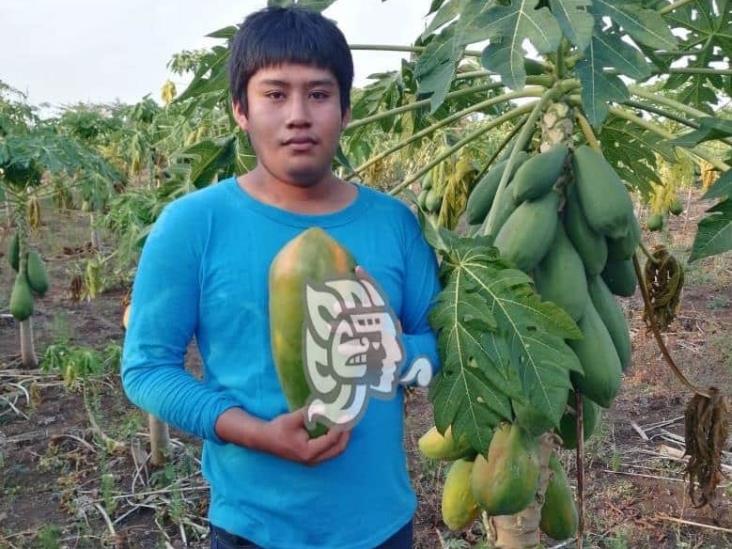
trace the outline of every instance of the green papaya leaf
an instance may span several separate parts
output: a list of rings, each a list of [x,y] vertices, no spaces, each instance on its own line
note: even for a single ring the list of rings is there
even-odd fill
[[[711,140],[720,139],[732,136],[732,120],[727,120],[718,118],[707,117],[699,119],[700,128],[682,135],[674,139],[669,141],[669,144],[688,148],[692,148],[700,143]]]
[[[592,3],[591,0],[550,0],[549,3],[552,13],[557,20],[565,37],[582,51],[588,46],[592,36],[594,23],[594,19],[592,15],[588,10]]]
[[[727,170],[713,185],[706,193],[702,199],[732,198],[732,170]]]
[[[490,239],[483,237],[466,238],[453,235],[441,266],[441,277],[446,282],[430,315],[430,322],[438,334],[438,343],[443,364],[431,391],[437,428],[460,424],[477,449],[490,438],[490,429],[502,419],[510,420],[512,416],[510,400],[515,399],[541,411],[551,423],[558,425],[565,406],[570,370],[581,372],[579,361],[564,340],[581,338],[582,334],[568,315],[556,305],[541,301],[531,285],[530,278],[520,271],[510,268],[498,257],[497,250],[490,246]]]
[[[708,215],[699,222],[697,232],[689,261],[691,263],[699,259],[723,253],[732,250],[732,199],[727,198],[706,211]]]
[[[657,49],[668,50],[675,50],[677,43],[676,39],[661,15],[655,10],[643,8],[636,1],[618,0],[594,0],[592,4],[592,10],[595,15],[608,17],[623,28],[632,38],[638,42]]]

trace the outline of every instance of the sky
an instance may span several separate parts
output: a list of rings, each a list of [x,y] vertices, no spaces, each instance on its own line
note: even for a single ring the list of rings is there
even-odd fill
[[[240,23],[246,15],[266,5],[265,0],[0,0],[0,80],[27,94],[31,104],[51,103],[54,107],[82,102],[114,102],[135,103],[148,93],[160,102],[160,87],[170,77],[181,92],[187,81],[183,78],[169,73],[166,65],[174,53],[218,44],[224,41],[205,38],[206,34],[227,26]],[[338,0],[323,13],[337,22],[349,43],[410,45],[425,27],[430,0]],[[369,74],[397,68],[404,53],[354,51],[355,85],[364,85]]]

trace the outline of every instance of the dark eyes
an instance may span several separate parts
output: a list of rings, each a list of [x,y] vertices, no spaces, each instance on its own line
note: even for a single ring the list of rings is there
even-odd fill
[[[310,97],[317,101],[322,101],[326,99],[330,96],[329,93],[321,91],[314,91],[310,93]],[[285,99],[285,93],[278,91],[272,91],[265,94],[266,96],[274,101],[280,101]]]

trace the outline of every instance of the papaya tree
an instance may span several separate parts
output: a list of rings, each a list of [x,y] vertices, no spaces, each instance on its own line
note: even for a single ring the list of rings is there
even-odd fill
[[[40,205],[44,198],[48,198],[54,193],[44,182],[44,175],[48,173],[63,174],[70,177],[80,174],[82,178],[102,178],[111,183],[115,175],[111,167],[98,156],[75,140],[59,135],[52,124],[41,121],[36,117],[27,117],[22,123],[16,119],[14,124],[3,123],[4,130],[0,137],[0,194],[7,204],[6,214],[8,226],[13,233],[9,240],[7,255],[8,262],[16,274],[9,301],[10,313],[19,321],[20,331],[21,361],[24,367],[32,368],[38,365],[32,334],[32,317],[34,305],[34,296],[41,297],[48,291],[49,281],[45,266],[39,252],[31,244],[31,231],[40,225]],[[3,112],[14,112],[9,108],[3,108]],[[0,103],[11,101],[0,98]]]

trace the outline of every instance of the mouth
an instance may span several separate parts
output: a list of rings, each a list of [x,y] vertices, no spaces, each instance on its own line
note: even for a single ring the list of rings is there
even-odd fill
[[[317,144],[317,140],[311,137],[307,136],[301,137],[294,137],[284,141],[283,145],[295,150],[305,150],[309,149],[313,147]]]

